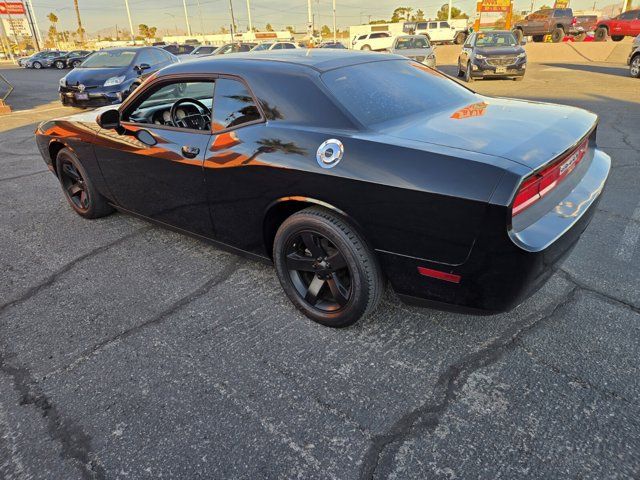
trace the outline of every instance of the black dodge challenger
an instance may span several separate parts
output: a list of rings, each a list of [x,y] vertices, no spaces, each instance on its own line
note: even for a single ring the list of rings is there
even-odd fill
[[[376,308],[386,279],[404,301],[457,311],[492,313],[511,309],[542,285],[580,237],[593,215],[610,170],[610,158],[596,147],[597,116],[578,108],[481,96],[432,69],[400,56],[322,49],[240,54],[171,65],[147,79],[123,104],[41,123],[36,132],[37,144],[51,171],[56,175],[72,208],[84,218],[98,218],[118,209],[275,264],[279,279],[290,300],[313,320],[334,327],[349,325]]]

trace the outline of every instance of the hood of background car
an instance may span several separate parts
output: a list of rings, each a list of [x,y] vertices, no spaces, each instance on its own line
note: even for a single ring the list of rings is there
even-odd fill
[[[388,135],[410,140],[440,145],[506,158],[534,169],[573,146],[592,129],[597,121],[597,116],[585,110],[567,106],[507,99],[485,97],[478,95],[477,102],[444,110],[425,116],[413,116],[380,125],[380,130]]]
[[[125,75],[127,71],[127,68],[77,68],[66,74],[66,81],[67,85],[75,86],[79,84],[83,84],[86,86],[102,86],[107,79],[117,76]]]
[[[474,51],[476,54],[480,54],[486,56],[516,55],[525,52],[524,48],[521,46],[508,46],[504,47],[476,47]]]

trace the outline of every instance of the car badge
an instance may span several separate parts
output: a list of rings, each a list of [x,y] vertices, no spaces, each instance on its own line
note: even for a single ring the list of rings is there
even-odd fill
[[[319,165],[323,168],[331,168],[337,165],[343,157],[344,151],[344,147],[341,141],[336,139],[329,139],[321,144],[317,151],[316,158]]]
[[[79,92],[84,92],[85,88],[86,88],[84,84],[79,84],[78,87],[77,86]]]

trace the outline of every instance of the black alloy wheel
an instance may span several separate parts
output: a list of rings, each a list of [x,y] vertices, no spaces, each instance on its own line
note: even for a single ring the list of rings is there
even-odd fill
[[[359,234],[342,218],[325,209],[314,207],[303,210],[287,218],[279,228],[274,241],[274,261],[280,282],[285,292],[294,305],[314,321],[330,327],[347,327],[372,311],[378,303],[384,284],[376,258]]]
[[[630,76],[634,78],[640,78],[640,54],[636,54],[632,59],[630,63]]]
[[[55,67],[58,69],[64,69],[65,67],[65,63],[63,61],[59,60],[55,62]]]
[[[115,211],[108,202],[95,188],[82,165],[74,154],[70,150],[63,148],[57,155],[56,163],[58,178],[62,187],[65,197],[76,213],[85,218],[97,218],[105,216]]]
[[[78,60],[77,60],[73,62],[72,65],[73,68],[77,68],[82,62]]]

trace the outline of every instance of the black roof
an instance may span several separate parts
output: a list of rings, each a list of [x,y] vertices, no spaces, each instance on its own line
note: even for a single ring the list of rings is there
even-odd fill
[[[204,73],[213,72],[222,68],[228,68],[232,70],[241,69],[250,69],[259,65],[277,64],[280,70],[288,65],[295,65],[309,68],[318,72],[322,72],[351,65],[380,61],[395,60],[406,60],[406,58],[398,55],[384,54],[358,51],[317,48],[319,49],[295,49],[275,51],[264,51],[228,54],[215,56],[205,55],[196,60],[187,62],[174,64],[161,70],[160,75],[180,73]]]

